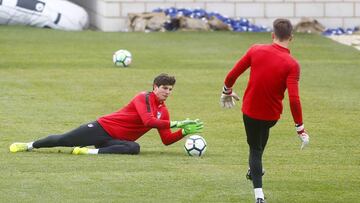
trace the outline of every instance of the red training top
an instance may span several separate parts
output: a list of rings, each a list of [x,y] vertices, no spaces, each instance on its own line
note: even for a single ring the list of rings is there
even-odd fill
[[[250,67],[250,76],[246,90],[243,97],[242,112],[252,118],[262,120],[278,120],[283,109],[282,101],[284,97],[285,90],[288,89],[288,91],[291,111],[295,124],[302,124],[302,110],[299,95],[299,89],[298,84],[300,72],[300,68],[298,63],[290,54],[290,50],[275,43],[267,45],[253,45],[241,59],[237,62],[233,68],[228,74],[224,82],[225,86],[229,88],[233,86],[236,80],[244,71]]]
[[[171,144],[183,138],[181,129],[173,133],[172,133],[170,129],[170,121],[169,114],[164,102],[159,102],[156,96],[153,92],[141,92],[134,97],[130,102],[130,103],[121,109],[115,112],[101,117],[97,120],[100,124],[110,136],[116,139],[124,140],[129,141],[135,141],[147,132],[152,128],[157,128],[163,143],[167,145]]]

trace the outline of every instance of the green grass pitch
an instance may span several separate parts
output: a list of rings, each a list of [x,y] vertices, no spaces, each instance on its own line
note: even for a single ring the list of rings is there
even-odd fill
[[[151,33],[107,33],[91,31],[77,32],[67,32],[45,29],[0,26],[0,202],[200,202],[253,202],[252,184],[246,179],[248,148],[246,144],[239,102],[235,109],[225,110],[219,107],[219,97],[225,75],[252,43],[271,43],[270,33],[195,32]],[[266,173],[264,177],[264,190],[268,202],[360,202],[360,139],[359,135],[360,103],[360,52],[320,36],[296,34],[291,49],[302,68],[300,88],[305,125],[311,137],[310,147],[300,152],[300,141],[297,139],[286,96],[282,118],[272,130],[264,158]],[[128,102],[138,91],[151,90],[152,78],[162,72],[175,75],[177,79],[173,94],[167,102],[172,119],[199,118],[205,122],[204,137],[208,144],[207,152],[203,158],[188,157],[183,150],[184,139],[170,146],[163,146],[155,129],[138,140],[142,151],[139,156],[119,155],[79,156],[70,155],[71,148],[57,148],[36,150],[28,153],[10,153],[8,148],[11,143],[17,141],[30,141],[52,134],[63,133],[100,116],[115,111]],[[111,54],[118,49],[129,49],[133,55],[133,62],[130,68],[113,67]],[[247,80],[248,72],[236,82],[235,91],[242,96]]]

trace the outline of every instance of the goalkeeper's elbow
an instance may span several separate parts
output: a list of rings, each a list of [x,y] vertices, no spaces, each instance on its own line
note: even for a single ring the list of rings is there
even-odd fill
[[[164,145],[167,146],[171,145],[172,143],[167,142],[163,142]]]
[[[171,145],[173,142],[167,139],[162,139],[162,143],[166,146]]]

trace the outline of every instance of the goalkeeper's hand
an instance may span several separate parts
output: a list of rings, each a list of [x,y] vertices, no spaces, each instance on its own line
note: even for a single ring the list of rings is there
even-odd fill
[[[202,132],[203,126],[203,122],[199,122],[195,124],[189,124],[183,127],[182,132],[183,136],[190,135],[188,134],[193,134]]]
[[[234,92],[232,92],[232,88],[228,88],[225,86],[224,85],[223,90],[220,99],[220,106],[224,108],[231,108],[235,106],[235,100],[238,101],[240,100],[239,96]]]
[[[302,143],[301,145],[301,149],[302,149],[308,145],[309,143],[309,136],[305,130],[304,125],[302,124],[296,124],[296,129],[298,136],[300,139]]]
[[[198,119],[192,120],[188,118],[182,121],[171,121],[170,124],[170,128],[183,128],[187,125],[191,124],[195,124],[200,123],[200,120]]]

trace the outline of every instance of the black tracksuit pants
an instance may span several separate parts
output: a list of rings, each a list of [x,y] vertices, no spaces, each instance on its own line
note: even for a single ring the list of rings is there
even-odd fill
[[[269,121],[253,119],[248,116],[244,114],[243,119],[247,137],[247,142],[249,146],[249,166],[254,188],[262,188],[262,156],[268,140],[270,129],[272,127],[276,124],[277,120],[273,121]]]
[[[89,146],[94,146],[99,149],[99,153],[104,153],[127,154],[138,154],[140,151],[140,147],[138,143],[131,141],[125,141],[112,138],[102,127],[97,121],[95,121],[83,125],[69,132],[59,135],[50,135],[42,139],[38,140],[33,143],[33,148],[59,147],[57,146],[71,147],[78,146],[82,147]]]

